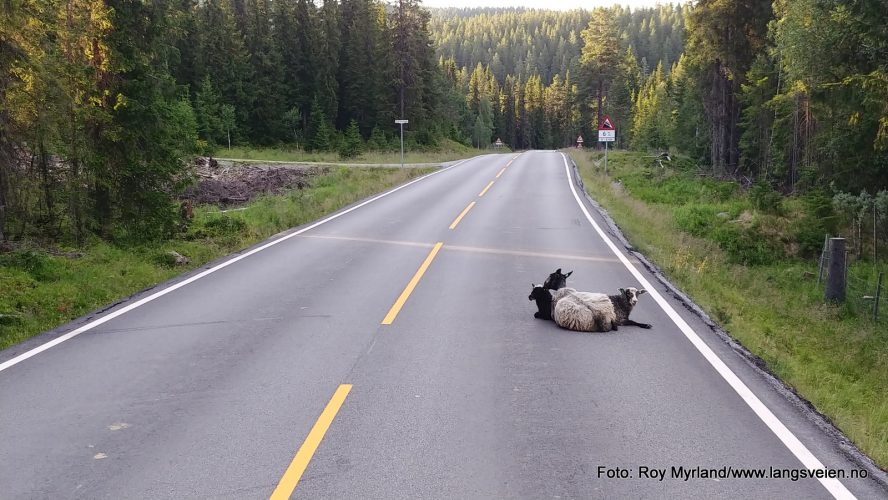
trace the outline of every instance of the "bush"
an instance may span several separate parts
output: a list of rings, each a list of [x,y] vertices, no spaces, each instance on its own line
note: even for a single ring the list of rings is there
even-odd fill
[[[795,223],[795,230],[793,236],[799,246],[799,257],[813,257],[818,255],[822,250],[824,239],[828,231],[824,226],[822,220],[810,215],[807,215]]]
[[[762,236],[754,227],[746,228],[729,224],[724,224],[714,229],[711,234],[711,238],[727,253],[731,262],[746,265],[762,265],[774,263],[786,257],[783,251],[773,240]]]
[[[806,194],[803,198],[806,213],[819,220],[820,223],[825,231],[831,234],[835,234],[838,224],[838,218],[833,206],[833,199],[823,191],[819,190],[815,190]]]
[[[685,205],[674,208],[673,213],[674,219],[679,228],[695,236],[706,236],[720,221],[717,214],[721,211],[716,207],[711,205]]]
[[[783,196],[772,188],[770,185],[764,182],[758,182],[749,191],[750,200],[755,208],[762,212],[775,215],[783,215],[784,211],[783,202]]]

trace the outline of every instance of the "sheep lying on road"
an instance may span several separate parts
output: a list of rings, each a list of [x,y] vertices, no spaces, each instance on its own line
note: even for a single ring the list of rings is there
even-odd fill
[[[573,271],[568,272],[567,274],[563,274],[560,267],[555,272],[551,273],[545,281],[542,286],[547,289],[552,290],[557,290],[566,287],[567,278],[571,275]]]
[[[544,311],[551,311],[549,316],[560,326],[569,330],[591,332],[602,332],[617,330],[619,326],[638,326],[644,328],[651,328],[651,324],[639,323],[628,318],[638,300],[638,296],[644,294],[645,290],[632,287],[621,289],[618,295],[609,295],[601,293],[579,292],[571,288],[562,288],[552,294],[541,285],[535,285],[528,299],[536,300],[539,310],[534,316],[545,320]]]
[[[555,272],[551,273],[544,283],[540,286],[540,290],[535,297],[533,291],[529,297],[529,300],[537,300],[538,311],[534,313],[534,317],[539,319],[552,320],[551,314],[552,298],[551,294],[548,290],[557,290],[566,286],[567,278],[572,274],[572,270],[566,274],[562,273],[561,268],[558,268]]]

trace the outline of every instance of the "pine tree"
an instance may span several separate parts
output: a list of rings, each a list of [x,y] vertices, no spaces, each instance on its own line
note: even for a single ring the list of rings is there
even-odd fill
[[[363,152],[364,144],[358,126],[357,121],[352,119],[346,131],[344,139],[340,145],[339,150],[339,156],[344,159],[357,157]]]
[[[305,147],[309,151],[325,151],[330,149],[333,131],[330,125],[326,114],[320,103],[320,100],[316,98],[313,103],[309,119],[308,140]]]
[[[618,74],[620,59],[619,34],[617,30],[614,14],[611,10],[603,9],[596,9],[593,13],[588,26],[582,33],[584,43],[581,60],[582,68],[582,84],[588,95],[593,95],[595,99],[590,105],[595,115],[595,125],[600,124],[603,119],[605,99]]]

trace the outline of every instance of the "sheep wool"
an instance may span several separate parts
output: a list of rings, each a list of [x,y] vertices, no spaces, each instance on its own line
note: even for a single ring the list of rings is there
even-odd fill
[[[559,326],[570,330],[591,332],[598,331],[603,332],[617,329],[618,322],[614,304],[608,294],[585,292],[579,292],[571,288],[563,288],[556,291],[553,295],[554,306],[552,315],[554,320]]]

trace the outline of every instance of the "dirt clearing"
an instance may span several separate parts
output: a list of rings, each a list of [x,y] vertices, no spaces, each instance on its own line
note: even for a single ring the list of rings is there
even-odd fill
[[[308,187],[314,177],[328,173],[330,167],[308,166],[293,164],[278,164],[217,162],[214,158],[201,157],[195,160],[193,173],[197,179],[196,184],[189,186],[181,196],[182,200],[189,200],[195,204],[209,204],[226,207],[243,204],[259,196],[266,194],[278,194],[290,190]]]

